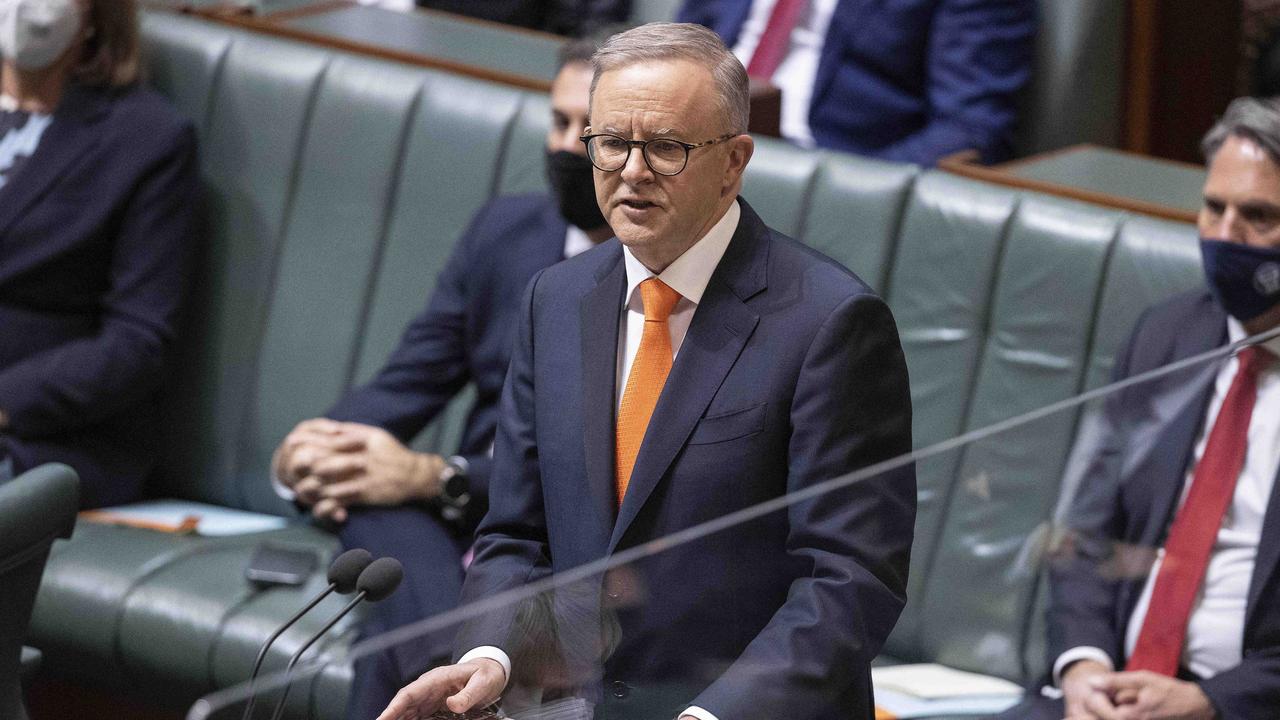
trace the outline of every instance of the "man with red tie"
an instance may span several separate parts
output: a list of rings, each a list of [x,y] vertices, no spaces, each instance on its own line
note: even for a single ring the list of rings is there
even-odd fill
[[[931,165],[949,154],[973,149],[988,163],[1006,158],[1011,152],[1020,95],[1031,77],[1037,21],[1035,0],[684,0],[677,19],[702,24],[717,32],[747,67],[750,77],[773,84],[782,90],[781,132],[788,140],[806,147],[819,146],[885,159]]]
[[[1068,516],[1076,551],[1050,566],[1049,657],[1063,703],[1036,699],[1009,716],[1079,720],[1244,719],[1280,717],[1280,579],[1280,493],[1274,492],[1280,459],[1280,339],[1245,348],[1221,364],[1197,367],[1132,387],[1109,398],[1101,441]],[[1280,103],[1246,98],[1235,101],[1202,143],[1210,166],[1198,223],[1208,290],[1176,297],[1146,311],[1117,360],[1116,378],[1129,377],[1280,326]],[[1148,560],[1127,572],[1146,547]]]
[[[653,24],[613,36],[596,54],[586,149],[595,169],[596,198],[618,238],[537,274],[528,287],[501,407],[488,512],[479,530],[464,590],[465,601],[482,600],[899,456],[910,450],[910,397],[905,363],[891,314],[883,301],[849,270],[767,227],[738,193],[754,145],[746,130],[748,95],[745,69],[713,32],[692,24]],[[522,612],[499,609],[464,625],[454,645],[458,663],[431,671],[401,690],[380,720],[467,711],[502,696],[510,679],[540,675],[537,657],[562,656],[573,676],[554,687],[595,705],[596,719],[813,720],[874,718],[869,666],[902,610],[915,510],[914,470],[908,465],[797,502],[790,507],[636,559],[605,578],[551,594],[554,621],[530,628]],[[552,650],[522,639],[551,634],[559,644]]]

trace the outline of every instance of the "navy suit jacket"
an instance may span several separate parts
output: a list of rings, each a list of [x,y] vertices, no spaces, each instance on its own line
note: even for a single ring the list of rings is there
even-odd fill
[[[603,26],[626,21],[631,11],[631,0],[415,0],[419,6],[498,22],[567,35],[582,35]]]
[[[839,0],[823,45],[808,120],[817,145],[884,159],[932,165],[945,156],[972,147],[989,163],[1009,156],[1020,93],[1030,78],[1036,25],[1036,0]],[[751,0],[686,0],[678,18],[710,27],[732,48],[749,14]]]
[[[1145,548],[1162,547],[1172,520],[1210,400],[1218,364],[1204,365],[1132,387],[1107,399],[1101,443],[1073,501],[1068,523],[1077,537],[1076,552],[1050,566],[1049,662],[1073,647],[1094,646],[1107,652],[1117,667],[1123,667],[1126,629],[1147,577],[1116,578],[1111,569],[1115,542]],[[1280,493],[1273,491],[1269,502],[1248,595],[1241,665],[1199,683],[1224,719],[1272,717],[1280,705],[1280,594],[1275,573],[1280,554]],[[1126,347],[1117,357],[1115,379],[1130,377],[1223,345],[1227,341],[1226,314],[1206,291],[1176,297],[1147,311],[1140,319]]]
[[[622,507],[616,506],[614,446],[617,339],[626,283],[622,249],[616,239],[536,275],[526,292],[501,411],[488,513],[479,530],[463,600],[474,601],[799,490],[909,451],[911,418],[907,373],[891,312],[866,284],[835,262],[767,228],[743,201],[741,221],[698,306],[649,425]],[[587,644],[559,649],[570,660],[592,653],[589,605],[605,596],[619,631],[594,660],[599,676],[646,686],[675,682],[690,689],[678,702],[696,704],[727,720],[873,717],[869,667],[903,607],[915,507],[914,470],[907,466],[634,562],[606,579],[557,590],[554,605],[562,645],[585,636]],[[522,674],[517,636],[539,636],[539,628],[520,627],[509,610],[464,627],[455,646],[461,651],[488,644],[507,649]],[[578,614],[568,619],[561,613],[576,602]]]
[[[0,407],[9,417],[9,429],[0,432],[0,454],[9,453],[18,472],[52,460],[70,464],[81,477],[81,503],[88,507],[136,500],[155,462],[158,424],[158,396],[172,351],[197,239],[193,219],[199,191],[194,131],[157,94],[141,87],[114,92],[71,86],[32,157],[0,192]]]
[[[371,381],[347,394],[327,414],[330,418],[382,427],[407,445],[469,382],[476,388],[476,399],[469,412],[458,453],[468,460],[473,501],[468,513],[476,522],[486,509],[491,447],[497,425],[498,403],[509,362],[522,290],[537,272],[563,259],[567,227],[553,197],[542,195],[497,197],[481,209],[457,244],[425,309],[412,321],[385,365]]]

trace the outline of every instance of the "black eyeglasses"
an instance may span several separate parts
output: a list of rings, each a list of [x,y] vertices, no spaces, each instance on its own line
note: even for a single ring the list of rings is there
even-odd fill
[[[685,169],[690,151],[697,148],[715,145],[736,137],[739,133],[730,133],[704,142],[693,144],[667,138],[644,140],[628,140],[613,134],[586,134],[579,139],[586,145],[588,157],[595,167],[605,172],[613,172],[622,169],[628,161],[632,148],[640,148],[647,165],[654,173],[665,176],[675,176]]]

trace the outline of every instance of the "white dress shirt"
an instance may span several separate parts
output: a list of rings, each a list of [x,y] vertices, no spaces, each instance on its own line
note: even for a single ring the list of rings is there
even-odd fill
[[[1181,664],[1205,680],[1242,662],[1243,632],[1247,598],[1267,507],[1280,463],[1280,365],[1274,363],[1259,374],[1257,399],[1249,425],[1245,463],[1213,548],[1201,589],[1189,619]],[[1208,437],[1238,368],[1238,359],[1233,357],[1218,371],[1203,428],[1194,448],[1194,460],[1186,474],[1180,503],[1185,500]],[[1154,584],[1165,554],[1161,548],[1128,623],[1125,641],[1125,656],[1131,656],[1149,607]],[[1053,670],[1055,684],[1060,684],[1062,671],[1072,662],[1089,659],[1115,669],[1111,658],[1101,649],[1087,646],[1069,649],[1056,660]],[[1236,318],[1227,319],[1230,342],[1237,342],[1248,335]],[[1268,350],[1280,357],[1280,337],[1264,344]]]
[[[660,273],[655,274],[632,255],[629,248],[623,248],[627,285],[619,321],[617,385],[615,400],[619,405],[634,358],[638,351],[644,324],[643,300],[638,288],[641,282],[655,276],[681,295],[668,321],[674,361],[710,279],[736,231],[740,216],[740,206],[736,200],[716,224],[698,241]],[[482,646],[469,651],[460,658],[459,662],[480,658],[494,660],[502,666],[508,678],[511,674],[511,661],[505,652],[494,646]],[[702,708],[693,706],[680,713],[704,720],[718,720],[716,716]]]
[[[771,83],[781,89],[781,132],[786,139],[803,147],[813,148],[816,144],[809,125],[809,111],[822,50],[836,5],[838,0],[809,0],[789,39],[789,45],[786,55],[772,76]],[[743,26],[733,52],[744,65],[748,65],[778,0],[753,0],[748,17]]]

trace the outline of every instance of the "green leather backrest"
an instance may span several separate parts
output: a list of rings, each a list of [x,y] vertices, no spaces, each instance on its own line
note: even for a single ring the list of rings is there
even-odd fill
[[[240,506],[246,503],[230,479],[236,471],[236,439],[242,427],[245,403],[253,386],[258,343],[265,325],[280,242],[286,231],[306,125],[320,80],[328,64],[328,56],[300,46],[222,30],[196,20],[157,13],[147,18],[146,31],[153,54],[190,57],[196,49],[208,47],[209,37],[226,37],[230,44],[216,71],[200,142],[202,175],[206,188],[207,242],[194,292],[197,315],[184,344],[193,354],[189,362],[182,363],[178,390],[173,396],[166,484],[160,492]]]
[[[903,218],[887,288],[887,298],[897,320],[910,375],[913,404],[914,446],[919,449],[955,436],[963,430],[982,349],[994,275],[1007,226],[1017,204],[1017,194],[936,171],[923,172],[915,184]],[[908,604],[885,650],[905,659],[922,658],[919,618],[923,581],[931,564],[944,504],[954,475],[956,456],[951,453],[917,465],[918,511],[908,590]]]
[[[923,592],[923,649],[928,656],[956,667],[1023,679],[1020,656],[1025,630],[1022,624],[1032,603],[1038,568],[1034,543],[1053,506],[1075,424],[1076,412],[1062,412],[964,447],[947,505],[935,556]],[[1077,394],[1083,385],[1094,324],[1095,308],[1109,249],[1118,229],[1119,215],[1095,207],[1028,195],[1015,213],[1002,254],[989,325],[964,429],[976,430]]]
[[[844,264],[883,295],[886,289],[904,211],[918,172],[914,166],[885,162],[836,153],[825,153],[811,183],[804,216],[800,223],[803,230],[802,238],[805,243]]]
[[[820,157],[815,153],[801,151],[781,141],[768,138],[756,138],[754,154],[749,163],[743,182],[742,196],[771,228],[790,236],[801,238],[804,212]]]
[[[313,101],[286,228],[258,359],[254,390],[242,426],[242,448],[236,475],[250,507],[266,509],[279,501],[262,475],[277,444],[299,420],[322,414],[347,387],[362,326],[365,305],[392,204],[398,165],[422,83],[421,73],[381,63],[348,58],[332,59]]]

